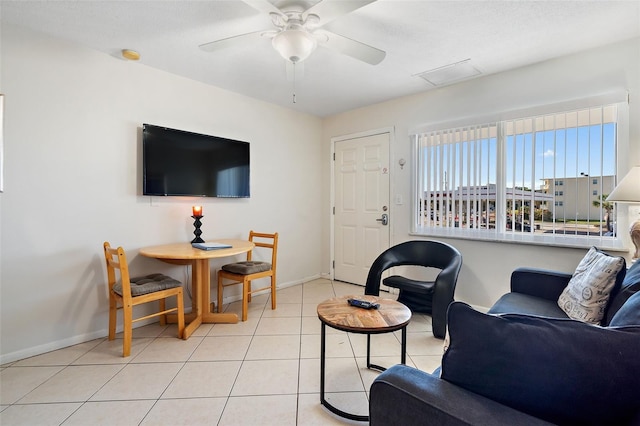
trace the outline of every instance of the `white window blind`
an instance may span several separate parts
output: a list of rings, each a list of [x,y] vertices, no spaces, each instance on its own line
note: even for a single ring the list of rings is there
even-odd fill
[[[568,238],[588,240],[585,244],[591,244],[615,237],[613,204],[606,202],[606,195],[615,188],[618,113],[616,104],[530,117],[418,133],[413,136],[416,143],[416,196],[418,208],[415,225],[418,232],[475,237],[479,235],[492,239],[522,240],[536,238],[557,241]]]
[[[420,192],[423,196],[420,203],[422,209],[423,223],[426,227],[454,228],[462,226],[477,229],[495,229],[495,220],[489,213],[495,209],[497,172],[496,160],[497,146],[497,123],[439,131],[421,135],[420,139],[422,187]]]

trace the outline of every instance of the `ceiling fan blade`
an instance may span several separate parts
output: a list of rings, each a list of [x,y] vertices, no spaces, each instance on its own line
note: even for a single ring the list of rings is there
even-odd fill
[[[310,14],[318,15],[320,18],[319,26],[323,26],[328,23],[339,17],[349,13],[376,1],[377,0],[351,0],[347,1],[343,0],[324,0],[316,4],[302,14],[303,20]]]
[[[257,10],[268,14],[271,13],[275,13],[279,15],[284,15],[280,10],[267,0],[243,0],[243,2]]]
[[[245,45],[253,42],[260,39],[261,35],[266,30],[261,30],[259,31],[253,32],[235,36],[230,37],[218,40],[211,42],[205,43],[199,46],[201,49],[207,52],[213,52],[231,47]]]
[[[321,43],[321,45],[338,52],[372,65],[377,65],[385,58],[386,52],[371,46],[325,30],[318,30],[322,35],[326,35],[326,41]]]

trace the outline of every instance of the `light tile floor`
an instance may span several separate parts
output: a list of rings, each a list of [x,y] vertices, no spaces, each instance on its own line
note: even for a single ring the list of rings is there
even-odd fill
[[[1,366],[0,377],[0,425],[17,425],[191,425],[319,425],[364,424],[336,417],[319,404],[320,350],[320,324],[316,311],[317,303],[332,297],[363,293],[362,287],[320,279],[311,282],[279,290],[277,310],[271,310],[268,295],[254,297],[249,310],[248,321],[235,324],[204,324],[186,341],[176,339],[176,326],[153,324],[135,329],[131,357],[121,358],[122,340],[99,339]],[[335,406],[352,413],[367,414],[368,389],[378,373],[366,368],[366,335],[344,333],[327,327],[326,397]],[[407,364],[431,372],[440,364],[443,341],[432,337],[430,316],[414,314],[408,329]],[[400,336],[397,332],[372,336],[372,362],[385,367],[399,362]],[[225,312],[240,312],[240,301],[225,306]]]

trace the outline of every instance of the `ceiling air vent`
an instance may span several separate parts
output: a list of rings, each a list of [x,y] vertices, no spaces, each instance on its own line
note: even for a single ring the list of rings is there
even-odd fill
[[[470,58],[462,61],[440,67],[414,75],[421,78],[434,86],[441,86],[476,76],[482,73],[470,63]]]

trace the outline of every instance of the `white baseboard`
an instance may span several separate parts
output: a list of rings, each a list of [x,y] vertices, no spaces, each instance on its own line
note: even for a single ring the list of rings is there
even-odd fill
[[[0,355],[0,365],[2,365],[49,352],[104,337],[108,335],[108,329],[104,329],[55,341],[6,354]]]
[[[106,337],[108,333],[107,327],[96,331],[71,337],[24,349],[14,352],[0,355],[0,365],[2,365],[63,348],[97,339]],[[279,284],[277,289],[282,289],[312,281],[318,279],[330,279],[330,274],[319,274],[308,277],[302,279]],[[223,303],[229,303],[241,300],[242,295],[235,295],[224,298]],[[143,321],[136,323],[135,328],[157,322],[154,318],[147,321]],[[476,311],[486,313],[490,308],[475,305],[471,305]],[[268,289],[255,294],[265,294],[269,291]],[[190,307],[185,307],[185,312],[191,312]],[[116,332],[122,332],[121,326],[119,326]]]
[[[27,348],[17,351],[5,354],[0,354],[0,365],[10,363],[56,350],[62,349],[71,346],[108,336],[108,329],[105,328],[88,333],[82,334]],[[298,280],[279,284],[278,289],[290,287],[321,278],[320,274]],[[137,322],[134,327],[135,329],[158,321],[152,318],[146,321]],[[234,301],[241,300],[241,295],[223,299],[225,304]],[[190,307],[185,307],[186,314],[191,311]],[[116,331],[121,332],[123,327],[119,325]],[[256,294],[267,293],[268,289],[264,291]]]

